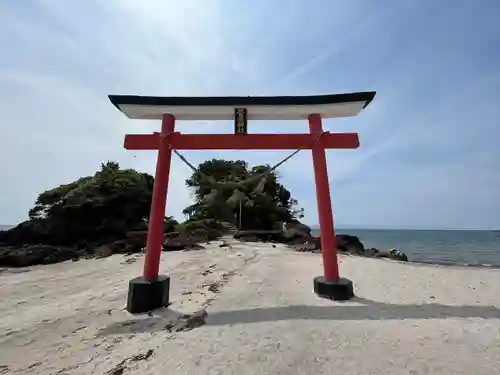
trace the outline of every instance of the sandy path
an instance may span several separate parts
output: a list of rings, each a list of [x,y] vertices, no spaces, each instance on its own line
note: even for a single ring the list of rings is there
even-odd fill
[[[27,273],[0,272],[0,373],[45,374],[114,374],[183,374],[388,374],[500,374],[500,301],[498,293],[500,270],[477,269],[401,264],[389,261],[342,257],[341,272],[355,281],[357,300],[339,304],[317,298],[312,292],[312,278],[321,272],[320,257],[314,254],[292,253],[281,246],[237,244],[230,248],[218,248],[217,244],[207,251],[181,252],[164,254],[161,271],[172,276],[172,306],[151,316],[132,317],[124,309],[128,280],[140,274],[143,258],[133,263],[121,256],[31,268]],[[208,324],[188,332],[169,333],[164,328],[180,312],[191,312],[207,305]],[[206,286],[220,279],[224,274],[226,282],[217,294]],[[131,357],[154,350],[146,360]]]

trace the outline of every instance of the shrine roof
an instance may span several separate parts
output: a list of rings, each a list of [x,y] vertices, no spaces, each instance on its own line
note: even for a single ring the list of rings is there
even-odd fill
[[[323,118],[344,117],[350,117],[359,114],[375,97],[376,92],[358,92],[352,93],[305,96],[215,97],[168,97],[121,95],[109,95],[110,102],[128,117],[132,119],[161,119],[163,114],[167,113],[171,114],[178,120],[233,120],[235,108],[247,108],[248,120],[289,120],[306,119],[311,114],[320,114]]]

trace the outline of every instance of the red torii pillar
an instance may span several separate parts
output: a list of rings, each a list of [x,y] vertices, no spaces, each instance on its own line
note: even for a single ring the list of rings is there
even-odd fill
[[[170,277],[158,274],[163,241],[163,227],[172,154],[172,148],[179,150],[258,150],[270,149],[283,150],[312,149],[324,273],[314,279],[314,291],[319,296],[336,300],[346,300],[352,298],[354,294],[352,281],[339,277],[339,271],[325,149],[354,149],[359,147],[358,133],[338,133],[322,132],[322,116],[333,117],[355,116],[373,100],[375,92],[353,93],[303,97],[195,97],[184,98],[174,97],[110,96],[111,102],[130,118],[143,119],[162,119],[161,133],[125,135],[125,148],[131,150],[158,150],[158,155],[149,224],[143,275],[130,281],[127,308],[130,313],[146,312],[169,304]],[[247,108],[251,108],[251,118],[276,120],[309,118],[309,134],[246,134]],[[183,134],[174,131],[176,116],[183,120],[210,119],[235,119],[235,134]],[[321,109],[319,115],[313,109]]]
[[[159,275],[159,266],[164,239],[163,235],[165,214],[172,154],[172,149],[162,140],[170,134],[174,132],[175,118],[171,115],[167,114],[162,117],[161,133],[157,142],[158,153],[150,214],[143,276],[147,280],[156,280]]]

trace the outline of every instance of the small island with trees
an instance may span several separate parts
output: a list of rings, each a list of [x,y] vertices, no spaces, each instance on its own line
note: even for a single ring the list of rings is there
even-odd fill
[[[6,231],[0,231],[0,267],[21,267],[87,258],[106,257],[115,254],[131,254],[143,252],[145,248],[154,180],[151,175],[131,169],[121,169],[118,163],[110,161],[102,164],[100,169],[94,174],[46,191],[38,195],[33,207],[29,212],[29,219]],[[243,160],[232,161],[213,159],[201,163],[186,181],[186,185],[192,192],[194,202],[183,210],[186,220],[180,223],[171,217],[166,217],[164,223],[164,251],[203,249],[203,244],[230,234],[241,241],[262,241],[284,243],[297,251],[320,252],[320,238],[311,235],[311,228],[299,221],[304,215],[304,211],[288,189],[279,182],[279,176],[267,165],[250,166]],[[406,255],[389,251],[366,249],[357,237],[342,234],[336,236],[338,251],[352,255],[381,257],[407,261]]]

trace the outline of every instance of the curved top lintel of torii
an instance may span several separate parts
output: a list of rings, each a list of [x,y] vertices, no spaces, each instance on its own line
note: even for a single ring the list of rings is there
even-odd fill
[[[147,119],[156,120],[161,119],[164,114],[171,114],[178,120],[234,120],[235,109],[242,108],[247,109],[247,120],[292,120],[307,119],[310,114],[319,114],[324,118],[347,117],[356,116],[374,99],[376,92],[365,92],[304,96],[216,97],[167,97],[120,95],[108,95],[113,105],[131,119]]]

